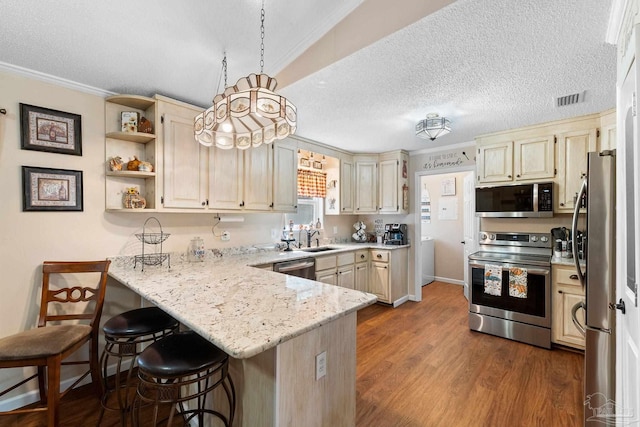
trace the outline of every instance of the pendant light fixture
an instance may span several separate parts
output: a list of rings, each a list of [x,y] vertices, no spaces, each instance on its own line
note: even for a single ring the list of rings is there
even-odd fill
[[[224,149],[257,147],[264,143],[268,144],[277,139],[282,139],[295,133],[297,125],[297,111],[295,106],[284,97],[279,95],[274,92],[277,85],[276,79],[264,74],[264,26],[265,12],[263,0],[261,12],[261,47],[260,74],[251,74],[238,80],[234,86],[227,87],[226,52],[223,62],[223,68],[225,80],[225,90],[214,97],[212,106],[194,118],[194,129],[195,139],[201,144],[208,147],[213,146]]]
[[[436,113],[427,114],[426,119],[419,121],[416,126],[416,136],[426,139],[435,140],[437,137],[445,135],[451,131],[451,122],[445,117],[441,117]]]

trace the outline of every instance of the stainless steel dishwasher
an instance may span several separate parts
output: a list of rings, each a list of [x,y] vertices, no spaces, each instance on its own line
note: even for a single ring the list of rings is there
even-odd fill
[[[289,275],[315,280],[315,258],[311,257],[289,261],[278,262],[273,264],[273,271]]]

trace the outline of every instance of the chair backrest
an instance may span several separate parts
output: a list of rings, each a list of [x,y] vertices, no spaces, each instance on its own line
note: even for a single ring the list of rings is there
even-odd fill
[[[107,273],[111,260],[85,261],[74,262],[44,261],[43,266],[43,275],[42,294],[38,324],[38,327],[46,326],[48,322],[70,320],[88,320],[92,327],[98,324],[101,316],[106,290]],[[61,287],[54,290],[50,289],[51,274],[66,274],[88,273],[101,273],[98,283],[94,287],[84,286],[75,286]],[[91,303],[93,309],[80,312],[72,312],[54,313],[50,308],[50,304],[74,305],[78,303]]]

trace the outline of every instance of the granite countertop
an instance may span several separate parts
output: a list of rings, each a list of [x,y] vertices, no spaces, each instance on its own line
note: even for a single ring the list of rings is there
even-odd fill
[[[171,269],[166,264],[159,266],[144,266],[144,272],[139,264],[134,270],[134,257],[113,257],[109,272],[110,276],[173,316],[186,326],[212,342],[232,357],[240,359],[251,357],[283,342],[376,302],[376,295],[255,268],[251,266],[312,256],[318,256],[360,248],[373,248],[396,249],[401,248],[373,244],[329,245],[341,249],[323,253],[259,251],[236,255],[210,256],[203,262],[188,263],[183,256],[171,256]]]
[[[575,263],[573,258],[565,258],[553,256],[551,260],[551,264],[554,265],[559,265],[570,266],[575,267]],[[586,261],[584,260],[580,260],[579,262],[581,266],[585,266],[586,265]]]

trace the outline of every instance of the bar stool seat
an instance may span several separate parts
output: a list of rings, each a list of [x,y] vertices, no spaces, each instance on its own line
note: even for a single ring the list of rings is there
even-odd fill
[[[102,405],[98,425],[101,421],[105,409],[120,411],[121,425],[126,427],[127,413],[131,407],[130,390],[134,369],[136,365],[136,359],[142,350],[142,344],[155,341],[176,331],[180,325],[178,321],[157,307],[145,307],[124,312],[109,319],[103,326],[106,344],[101,359],[103,383],[105,392],[102,397]],[[107,381],[108,376],[107,371],[111,357],[117,359],[114,385],[110,386]],[[124,384],[121,379],[122,365],[125,360],[131,361]],[[110,406],[109,397],[115,393],[117,394],[117,407]]]
[[[235,409],[235,389],[228,371],[229,367],[228,355],[211,343],[192,331],[186,331],[168,336],[148,346],[138,357],[138,388],[133,407],[133,425],[139,425],[139,409],[144,403],[153,405],[153,426],[158,425],[157,415],[159,406],[163,404],[171,404],[171,409],[166,424],[170,426],[175,415],[181,415],[184,419],[185,424],[197,416],[198,425],[204,425],[205,413],[218,418],[228,427],[232,426]],[[219,386],[223,387],[227,399],[229,416],[227,417],[206,402],[207,395]],[[191,401],[186,410],[184,402]],[[176,405],[180,408],[176,414]]]

